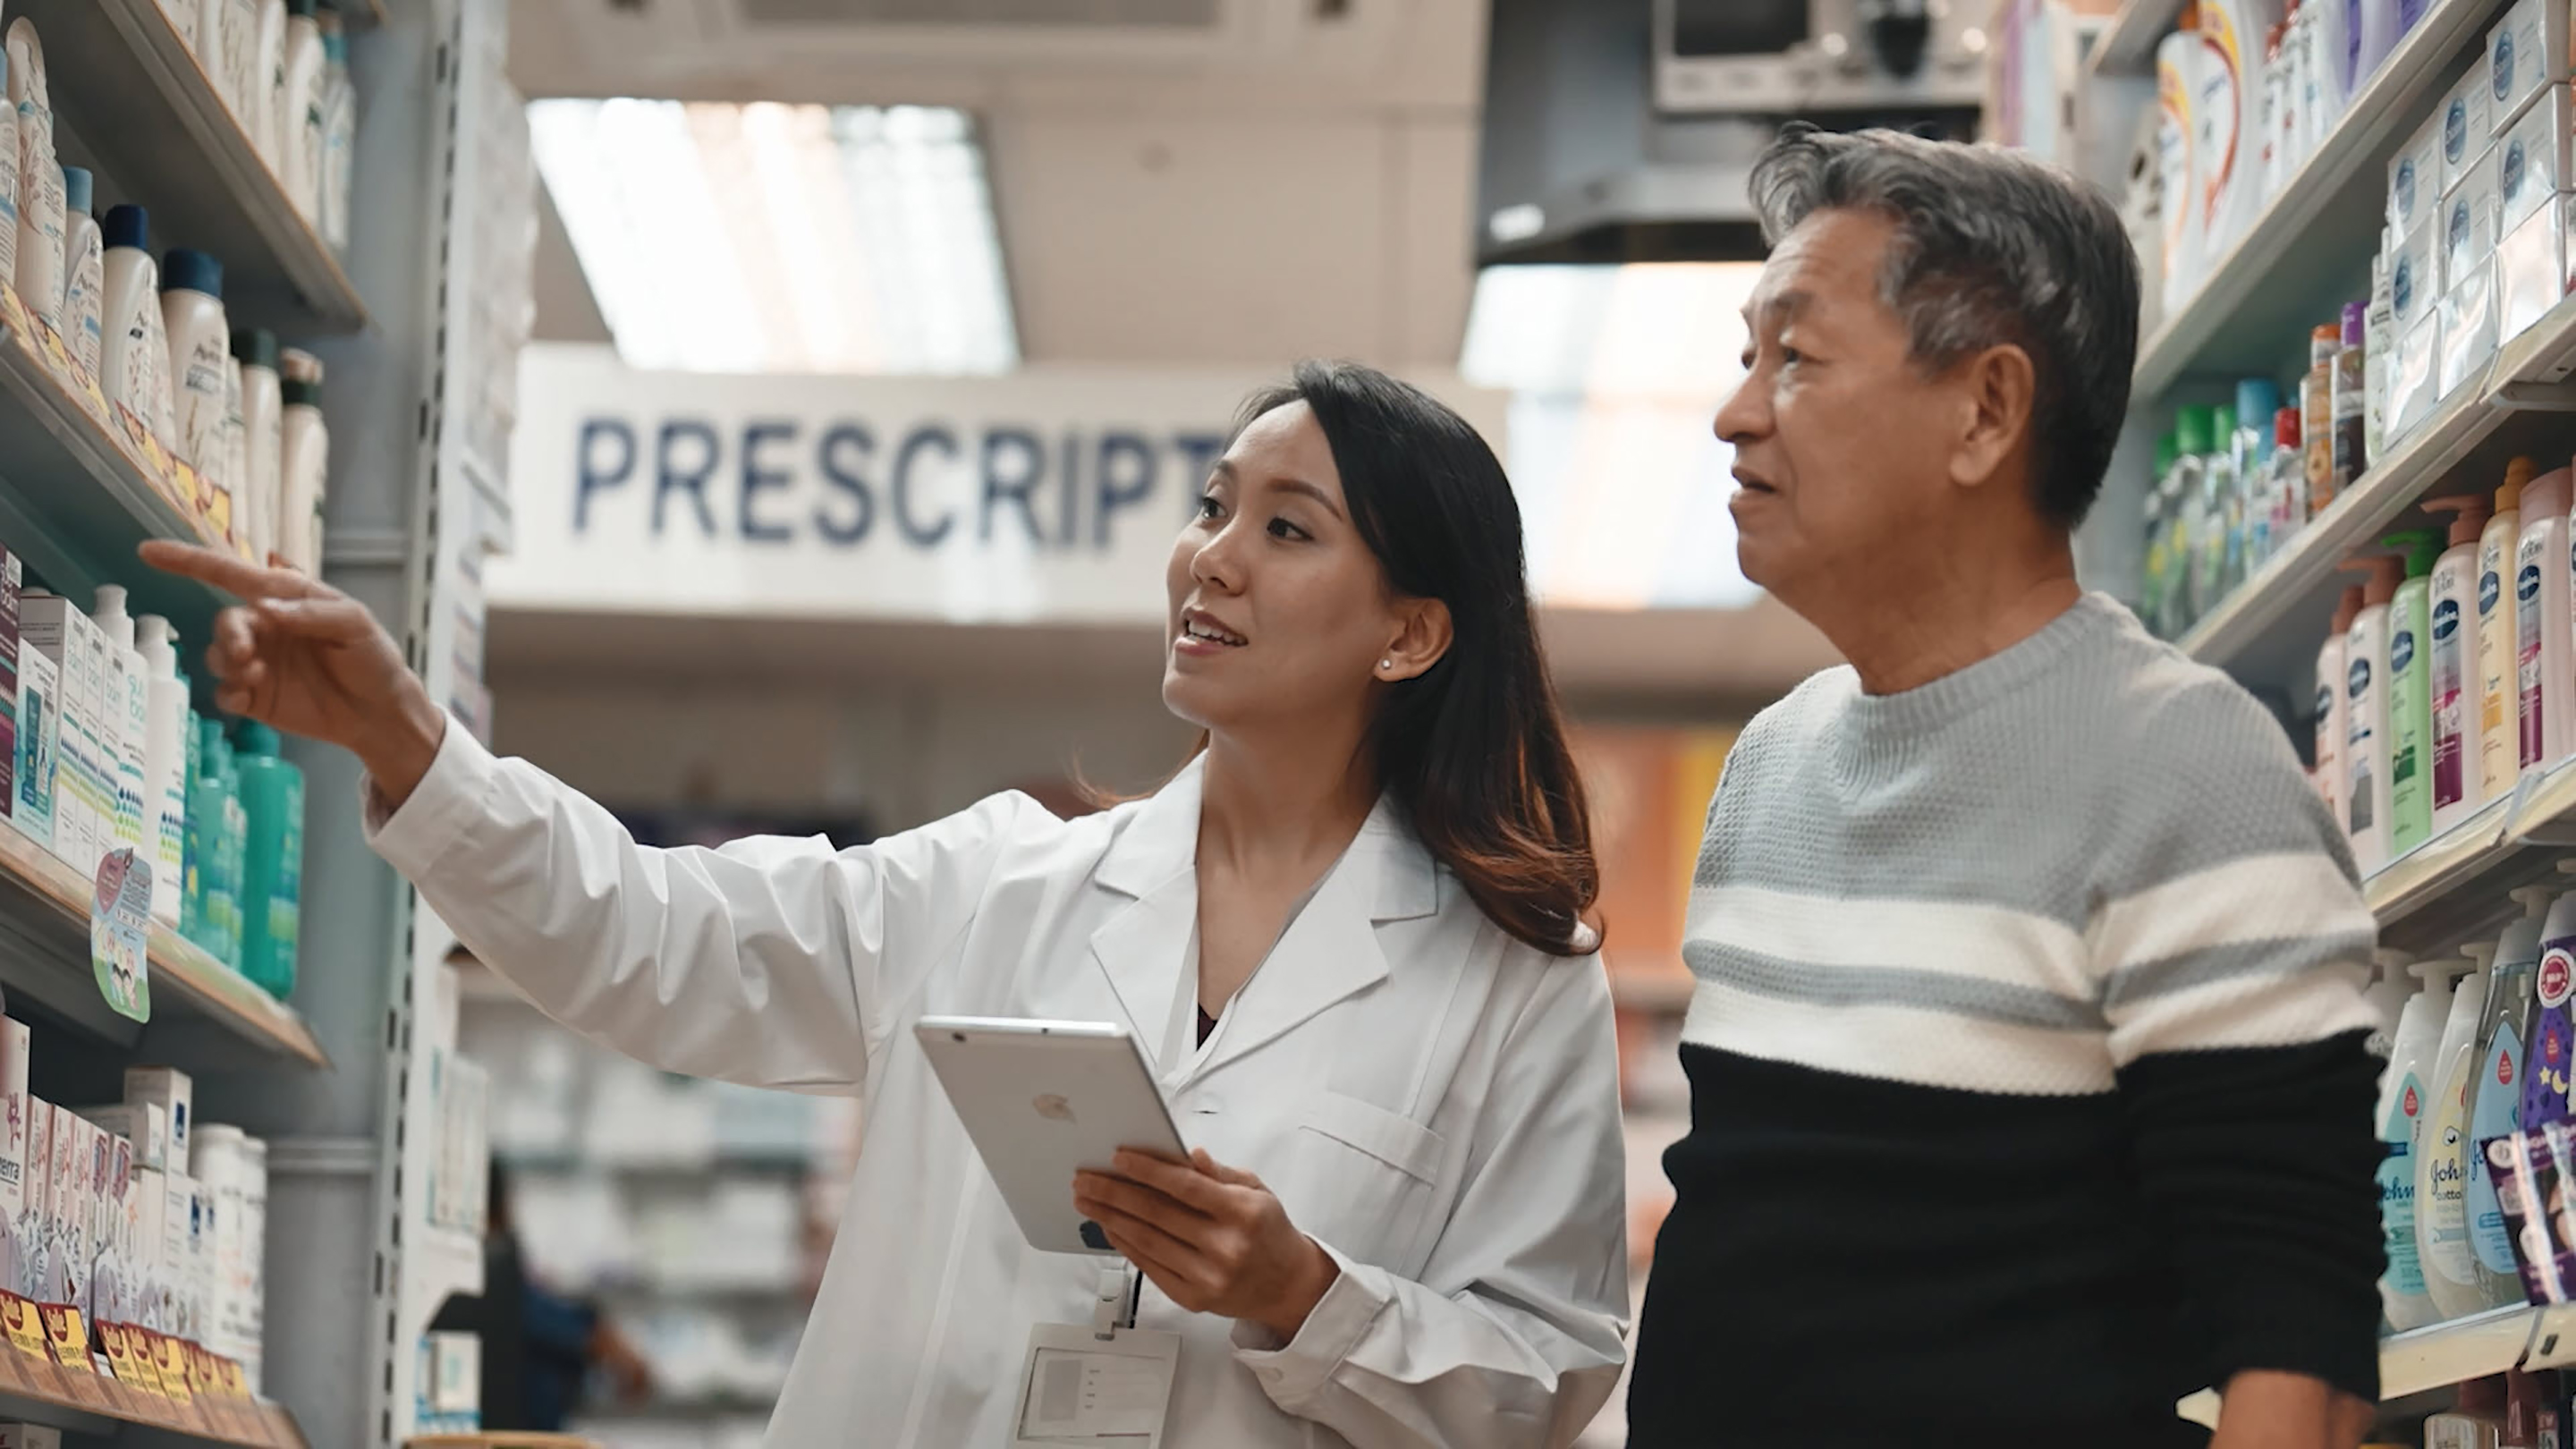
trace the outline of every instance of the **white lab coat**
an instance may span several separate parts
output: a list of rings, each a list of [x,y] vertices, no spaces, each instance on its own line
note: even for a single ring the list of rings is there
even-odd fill
[[[1089,1322],[1099,1260],[1028,1248],[908,1030],[920,1015],[950,1014],[1123,1021],[1148,1050],[1186,1141],[1261,1176],[1343,1273],[1290,1343],[1251,1325],[1186,1312],[1147,1287],[1138,1325],[1183,1335],[1167,1449],[1453,1446],[1517,1449],[1567,1445],[1614,1388],[1627,1310],[1622,1147],[1610,999],[1598,960],[1549,958],[1496,928],[1383,802],[1201,1046],[1194,1044],[1198,767],[1147,800],[1067,823],[1016,792],[862,848],[835,853],[823,840],[749,839],[716,851],[643,849],[602,808],[522,761],[500,762],[453,725],[427,778],[370,838],[466,945],[564,1025],[662,1069],[757,1086],[864,1094],[864,1144],[820,1294],[768,1432],[772,1449],[1000,1449],[1032,1324]]]

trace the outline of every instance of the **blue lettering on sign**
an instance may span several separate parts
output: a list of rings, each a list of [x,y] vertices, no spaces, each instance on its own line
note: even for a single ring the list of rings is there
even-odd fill
[[[942,513],[935,527],[925,527],[915,519],[910,504],[914,464],[922,452],[935,446],[953,460],[959,451],[954,432],[942,424],[933,423],[916,427],[899,445],[894,464],[891,486],[894,518],[906,540],[920,547],[935,546],[948,535],[956,522],[952,513]]]
[[[806,543],[851,549],[889,521],[889,539],[905,548],[983,545],[1017,536],[1040,552],[1104,552],[1136,541],[1136,527],[1155,534],[1159,545],[1195,505],[1201,482],[1225,446],[1218,431],[1163,431],[1115,425],[1101,431],[1003,422],[961,426],[931,417],[885,433],[865,421],[771,415],[727,423],[685,416],[641,419],[604,413],[578,418],[574,430],[572,524],[575,537],[624,519],[648,523],[653,537],[691,524],[707,539],[774,547]]]
[[[2478,598],[2479,613],[2482,618],[2492,613],[2500,600],[2500,579],[2495,571],[2487,571],[2481,574]]]
[[[705,422],[693,420],[667,421],[659,430],[656,458],[656,477],[652,525],[654,536],[659,537],[665,528],[665,506],[672,492],[686,490],[703,532],[713,538],[718,528],[705,495],[705,482],[718,466],[720,447],[715,430]],[[674,467],[674,444],[684,438],[695,439],[702,453],[692,470]]]
[[[2367,692],[2370,679],[2370,666],[2367,659],[2356,659],[2351,662],[2348,678],[2348,697],[2357,701]]]
[[[2414,636],[2411,630],[2400,630],[2392,639],[2390,660],[2393,674],[2403,674],[2411,664],[2416,649]]]
[[[795,538],[791,526],[761,522],[756,515],[756,502],[761,491],[783,491],[792,485],[792,474],[761,466],[761,445],[775,441],[793,442],[798,425],[787,420],[748,423],[743,432],[740,493],[738,499],[739,534],[746,542],[789,543]]]
[[[2456,633],[2459,621],[2460,610],[2457,601],[2446,598],[2439,603],[2433,611],[2431,627],[2433,637],[2437,642],[2447,642]]]
[[[635,430],[621,418],[593,418],[583,421],[576,450],[575,532],[587,529],[591,494],[600,489],[624,484],[632,473],[636,459]],[[597,445],[605,440],[615,442],[617,461],[612,469],[599,464]]]
[[[817,531],[826,541],[844,547],[864,541],[874,520],[874,497],[864,477],[854,469],[863,466],[875,447],[873,434],[862,424],[844,423],[826,432],[819,447],[817,460],[825,485],[849,498],[852,511],[846,522],[833,516],[823,505],[817,505],[812,516]],[[855,450],[858,460],[845,472],[839,456],[845,450]]]

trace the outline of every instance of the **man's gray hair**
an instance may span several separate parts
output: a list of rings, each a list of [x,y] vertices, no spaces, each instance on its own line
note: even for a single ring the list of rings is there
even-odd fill
[[[1793,122],[1766,151],[1752,171],[1750,191],[1767,239],[1774,243],[1818,209],[1851,209],[1879,213],[1895,225],[1880,283],[1882,296],[1904,321],[1918,362],[1942,370],[1989,346],[2017,345],[2030,355],[2035,374],[2033,413],[2034,500],[2045,516],[2072,530],[2098,495],[2126,411],[2137,342],[2140,289],[2139,264],[2114,208],[2098,190],[2026,154],[1877,130],[1835,135]]]

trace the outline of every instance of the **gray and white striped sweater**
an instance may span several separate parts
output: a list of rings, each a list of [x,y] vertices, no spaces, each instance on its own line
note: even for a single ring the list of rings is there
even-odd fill
[[[1726,766],[1699,861],[1684,953],[1699,982],[1682,1039],[1693,1090],[1693,1131],[1666,1158],[1678,1199],[1661,1237],[1641,1328],[1630,1416],[1635,1448],[1703,1443],[1709,1395],[1789,1404],[1847,1389],[1856,1366],[1934,1443],[1948,1429],[2000,1432],[1980,1442],[2122,1446],[2193,1442],[2171,1419],[2173,1400],[2242,1368],[2287,1368],[2374,1395],[2379,1252],[2364,981],[2375,932],[2344,844],[2277,724],[2236,685],[2152,639],[2118,603],[2090,596],[2021,644],[1916,690],[1870,697],[1847,668],[1821,674],[1750,725]]]

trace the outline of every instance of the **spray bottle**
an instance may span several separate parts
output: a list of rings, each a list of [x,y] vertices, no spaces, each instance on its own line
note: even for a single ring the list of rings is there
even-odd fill
[[[2570,587],[2568,532],[2571,473],[2563,466],[2534,480],[2523,492],[2514,586],[2517,630],[2517,687],[2519,696],[2520,768],[2525,773],[2546,770],[2565,757],[2576,738],[2576,700],[2571,700]]]
[[[2514,562],[2520,527],[2520,495],[2537,471],[2532,459],[2518,456],[2509,463],[2503,484],[2496,491],[2493,512],[2480,534],[2478,562],[2478,706],[2480,718],[2481,785],[2484,798],[2499,798],[2513,791],[2519,778],[2518,691],[2516,680],[2517,627],[2513,585]]]
[[[2416,1151],[2429,1096],[2423,1073],[2436,1050],[2450,1004],[2450,979],[2441,963],[2423,962],[2407,969],[2423,986],[2405,1002],[2377,1113],[2383,1154],[2377,1177],[2386,1267],[2379,1282],[2386,1317],[2393,1328],[2402,1331],[2435,1322],[2437,1312],[2427,1291],[2418,1250],[2416,1203]]]
[[[2383,678],[2390,632],[2390,604],[2404,579],[2404,563],[2396,557],[2382,556],[2366,561],[2371,576],[2363,588],[2363,605],[2346,634],[2346,679],[2345,822],[2358,869],[2366,875],[2385,865],[2390,857],[2390,697]]]
[[[2479,1311],[2486,1306],[2469,1240],[2466,1191],[2471,1082],[2477,1065],[2476,1030],[2483,1013],[2493,946],[2482,943],[2466,947],[2467,960],[2441,963],[2455,980],[2440,1041],[2430,1067],[2431,1086],[2415,1152],[2418,1253],[2426,1287],[2441,1318],[2448,1320]]]
[[[2476,673],[2480,656],[2476,599],[2479,542],[2489,514],[2489,500],[2485,495],[2472,494],[2426,500],[2422,507],[2431,515],[2451,514],[2447,547],[2434,564],[2430,587],[2431,832],[2439,836],[2474,812],[2483,801],[2482,756]]]
[[[2498,941],[2479,1032],[2481,1052],[2470,1118],[2467,1203],[2469,1232],[2482,1293],[2491,1307],[2520,1302],[2525,1294],[2485,1150],[2488,1143],[2520,1130],[2525,1048],[2532,1016],[2543,921],[2555,893],[2547,886],[2530,886],[2511,892],[2524,913],[2505,927]]]

